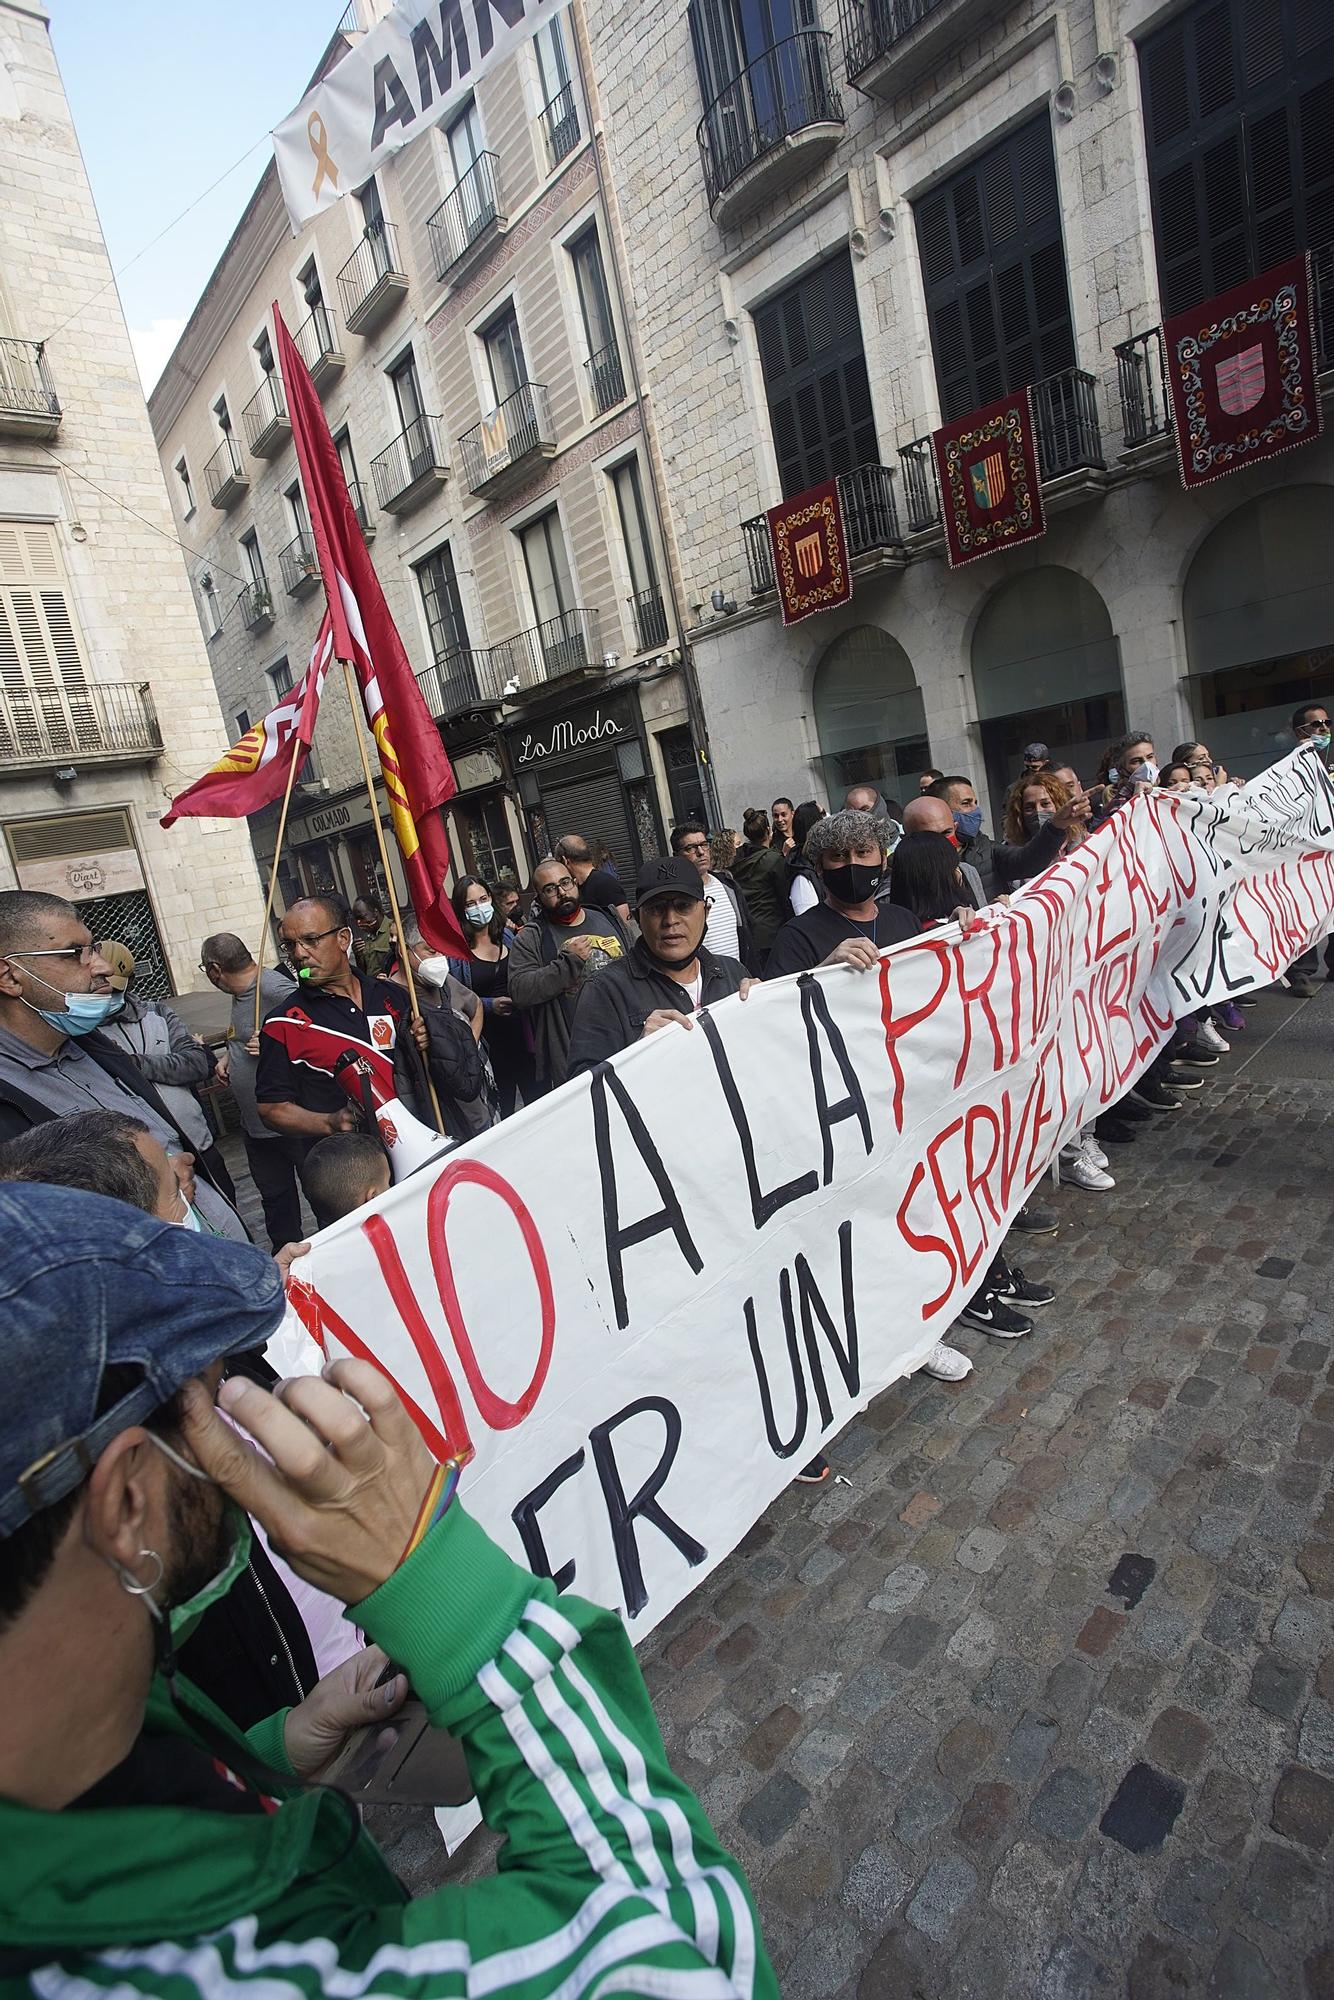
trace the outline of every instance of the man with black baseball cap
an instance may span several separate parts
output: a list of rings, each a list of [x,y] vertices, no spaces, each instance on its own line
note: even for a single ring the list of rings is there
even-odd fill
[[[113,1991],[158,2000],[211,2000],[242,1988],[312,2000],[331,1994],[485,1992],[495,2000],[548,2000],[575,1990],[777,1994],[742,1875],[667,1762],[621,1620],[518,1568],[454,1502],[459,1464],[437,1465],[389,1379],[368,1361],[344,1360],[269,1392],[238,1376],[217,1385],[223,1361],[269,1336],[284,1311],[280,1275],[256,1247],[209,1240],[105,1197],[46,1185],[0,1185],[0,1308],[7,1386],[0,1412],[0,1671],[7,1725],[0,1734],[0,1975],[6,1994]],[[196,1615],[228,1588],[244,1557],[252,1515],[305,1579],[339,1598],[376,1643],[335,1670],[300,1703],[241,1734],[175,1670],[175,1646]],[[461,1740],[486,1819],[508,1844],[500,1878],[409,1902],[345,1795],[321,1781],[353,1727],[391,1723],[411,1682],[431,1721]]]
[[[609,966],[598,979],[585,986],[579,996],[571,1035],[568,1075],[575,1076],[663,1027],[682,1025],[699,1008],[745,991],[753,984],[739,961],[713,955],[702,943],[708,915],[705,889],[697,867],[681,856],[650,860],[640,869],[635,888],[636,914],[641,934],[625,959]]]

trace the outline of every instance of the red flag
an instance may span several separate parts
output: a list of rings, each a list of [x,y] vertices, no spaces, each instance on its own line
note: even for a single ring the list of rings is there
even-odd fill
[[[433,949],[466,958],[469,951],[444,888],[450,853],[440,809],[457,790],[452,769],[391,616],[352,505],[342,465],[309,373],[274,302],[276,347],[311,526],[332,622],[335,658],[351,662],[360,687],[366,720],[376,744],[392,822],[421,935]]]
[[[299,776],[312,741],[325,676],[335,654],[332,623],[326,612],[306,672],[274,708],[248,730],[208,772],[176,798],[160,823],[166,829],[182,816],[230,817],[251,815],[278,799],[285,790],[292,754],[298,760],[294,779]]]

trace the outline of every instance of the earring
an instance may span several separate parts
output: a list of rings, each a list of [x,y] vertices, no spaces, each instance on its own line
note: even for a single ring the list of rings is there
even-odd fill
[[[164,1573],[163,1560],[155,1549],[143,1548],[138,1552],[140,1561],[148,1560],[157,1567],[149,1582],[139,1582],[125,1566],[115,1565],[118,1580],[123,1590],[132,1596],[149,1598],[151,1609],[157,1609],[152,1603],[152,1594],[161,1583]]]

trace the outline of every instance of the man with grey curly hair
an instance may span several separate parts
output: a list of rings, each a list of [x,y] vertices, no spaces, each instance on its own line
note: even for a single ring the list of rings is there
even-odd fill
[[[819,904],[784,925],[775,939],[765,972],[768,979],[822,965],[843,963],[865,971],[876,964],[880,948],[916,935],[919,928],[910,912],[876,898],[887,869],[884,823],[868,811],[845,809],[818,822],[807,837],[805,853],[824,896]]]

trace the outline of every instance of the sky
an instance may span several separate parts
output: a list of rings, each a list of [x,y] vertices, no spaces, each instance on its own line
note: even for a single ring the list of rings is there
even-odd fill
[[[341,0],[152,0],[49,0],[52,35],[146,393],[152,388],[272,153],[268,132],[298,102],[346,7]],[[179,222],[174,220],[225,172],[228,177]],[[175,222],[159,244],[139,255],[158,233]]]

